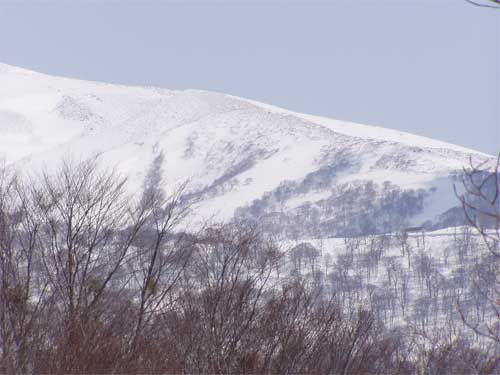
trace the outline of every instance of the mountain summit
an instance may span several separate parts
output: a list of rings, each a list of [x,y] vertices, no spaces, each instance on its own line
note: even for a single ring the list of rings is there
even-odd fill
[[[35,168],[50,165],[64,157],[86,158],[98,155],[104,164],[116,167],[127,174],[135,187],[139,187],[154,160],[164,160],[157,164],[167,191],[188,180],[186,197],[198,200],[196,215],[200,218],[213,217],[224,220],[236,217],[268,223],[273,230],[284,233],[298,225],[297,216],[302,219],[301,231],[306,235],[330,235],[379,232],[412,225],[446,226],[459,223],[452,183],[471,156],[477,162],[491,157],[469,149],[398,131],[296,113],[272,106],[224,94],[194,90],[176,91],[158,88],[122,86],[49,76],[0,63],[0,156],[9,164]]]

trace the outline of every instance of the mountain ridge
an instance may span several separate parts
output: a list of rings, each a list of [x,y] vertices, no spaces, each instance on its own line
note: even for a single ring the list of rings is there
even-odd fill
[[[11,164],[38,169],[70,155],[77,159],[99,155],[104,164],[115,166],[130,176],[134,189],[139,188],[149,166],[162,153],[165,161],[160,171],[167,189],[173,190],[183,181],[190,180],[187,194],[199,201],[197,213],[201,217],[215,216],[223,220],[231,219],[238,208],[243,217],[261,220],[248,214],[253,203],[266,200],[284,186],[297,191],[286,198],[280,209],[292,211],[305,205],[294,206],[297,202],[314,206],[324,220],[338,221],[327,213],[335,210],[341,196],[351,189],[366,189],[378,199],[389,192],[381,188],[389,181],[393,190],[407,200],[403,192],[423,190],[417,199],[422,201],[403,215],[409,224],[415,216],[422,222],[433,220],[454,207],[453,180],[471,157],[478,161],[488,160],[492,156],[459,146],[399,131],[302,114],[251,100],[203,90],[170,90],[159,88],[117,85],[55,77],[0,63],[0,154]],[[274,200],[261,215],[276,217]],[[368,182],[375,184],[376,188],[367,187]]]
[[[346,127],[352,129],[339,129],[338,126],[335,130],[348,135],[356,136],[353,132],[352,127],[359,127],[365,130],[369,129],[384,133],[393,137],[397,135],[400,139],[395,138],[394,142],[405,143],[404,137],[410,136],[416,140],[431,142],[423,147],[434,148],[448,148],[460,151],[478,154],[492,158],[492,155],[466,147],[424,136],[376,125],[366,125],[349,121],[337,120],[323,116],[302,113],[286,109],[278,106],[265,103],[255,100],[224,93],[208,90],[193,89],[173,90],[152,86],[144,85],[131,85],[111,83],[93,80],[86,80],[62,76],[54,76],[44,73],[0,62],[0,72],[8,72],[21,74],[31,76],[37,75],[49,78],[79,82],[83,84],[91,84],[107,86],[112,86],[120,88],[152,90],[156,91],[160,90],[168,92],[180,92],[211,93],[217,95],[222,95],[237,100],[244,101],[265,109],[280,113],[288,114],[303,118],[315,123],[330,127],[324,122],[330,122],[335,121]],[[372,131],[368,138],[390,141],[390,139],[381,136],[374,135]]]

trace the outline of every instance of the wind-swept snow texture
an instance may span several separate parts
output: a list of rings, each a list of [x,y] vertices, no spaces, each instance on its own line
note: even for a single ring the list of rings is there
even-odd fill
[[[6,65],[0,64],[0,156],[9,164],[36,170],[44,166],[49,168],[65,157],[81,159],[99,155],[104,164],[118,168],[129,176],[134,189],[139,187],[153,160],[162,152],[165,160],[161,171],[167,192],[188,179],[187,194],[198,199],[196,217],[200,220],[210,217],[219,220],[229,220],[239,206],[243,216],[255,218],[249,207],[259,202],[267,202],[260,214],[270,216],[279,208],[281,213],[292,212],[304,206],[316,206],[320,216],[319,222],[330,220],[335,213],[327,205],[336,204],[343,191],[374,183],[376,200],[388,192],[382,188],[386,180],[403,192],[410,190],[421,193],[418,204],[406,213],[405,220],[412,224],[438,220],[439,216],[457,204],[452,188],[452,179],[471,158],[480,162],[490,156],[458,146],[393,130],[345,122],[292,112],[252,101],[218,93],[192,90],[178,91],[148,87],[130,87],[54,77]],[[289,195],[279,204],[268,202],[282,186],[292,186]]]

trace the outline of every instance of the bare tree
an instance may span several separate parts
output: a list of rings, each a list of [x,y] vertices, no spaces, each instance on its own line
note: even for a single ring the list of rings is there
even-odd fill
[[[487,165],[488,161],[477,164],[470,162],[469,168],[464,169],[462,184],[464,192],[458,195],[463,207],[463,211],[468,222],[481,236],[488,252],[491,256],[487,263],[493,267],[490,272],[485,273],[484,269],[480,272],[474,274],[473,282],[474,290],[481,294],[489,307],[489,314],[488,319],[475,319],[465,312],[464,306],[459,304],[459,309],[463,322],[477,334],[500,343],[500,154],[493,165]]]
[[[111,285],[121,276],[119,272],[132,254],[132,245],[145,221],[144,216],[135,216],[129,206],[129,198],[125,191],[126,180],[112,170],[106,170],[99,167],[95,159],[78,163],[64,162],[55,174],[43,173],[40,181],[34,179],[30,181],[28,200],[32,206],[30,210],[39,228],[33,233],[35,245],[40,258],[41,270],[52,294],[52,318],[57,327],[52,338],[56,343],[59,367],[53,370],[71,372],[78,369],[78,361],[85,360],[85,350],[101,351],[95,336],[99,327],[93,323],[103,318],[109,300],[107,296]],[[116,290],[112,293],[116,296]]]
[[[132,354],[137,350],[138,340],[147,338],[147,333],[142,332],[150,319],[165,307],[167,298],[183,273],[193,249],[192,243],[182,235],[174,233],[174,229],[185,217],[189,210],[189,206],[181,202],[186,184],[182,184],[172,195],[166,196],[163,187],[161,172],[164,154],[160,153],[152,163],[144,181],[142,196],[139,205],[135,211],[138,218],[144,218],[144,224],[134,244],[135,252],[135,258],[129,265],[135,287],[139,307],[130,349]]]

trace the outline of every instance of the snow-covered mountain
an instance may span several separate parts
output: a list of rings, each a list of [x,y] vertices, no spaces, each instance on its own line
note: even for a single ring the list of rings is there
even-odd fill
[[[55,77],[0,64],[0,155],[7,163],[33,169],[52,165],[63,157],[84,158],[99,154],[104,164],[114,166],[130,176],[132,186],[138,188],[153,161],[163,154],[162,175],[167,190],[175,188],[188,179],[187,197],[199,200],[195,212],[197,219],[211,218],[226,220],[234,216],[260,220],[279,231],[294,229],[299,222],[304,235],[329,235],[341,232],[369,232],[390,230],[397,226],[431,224],[435,227],[457,224],[457,202],[452,188],[453,180],[471,156],[477,162],[491,157],[466,148],[402,132],[297,113],[233,96],[197,90],[176,91],[147,87],[130,87]]]

